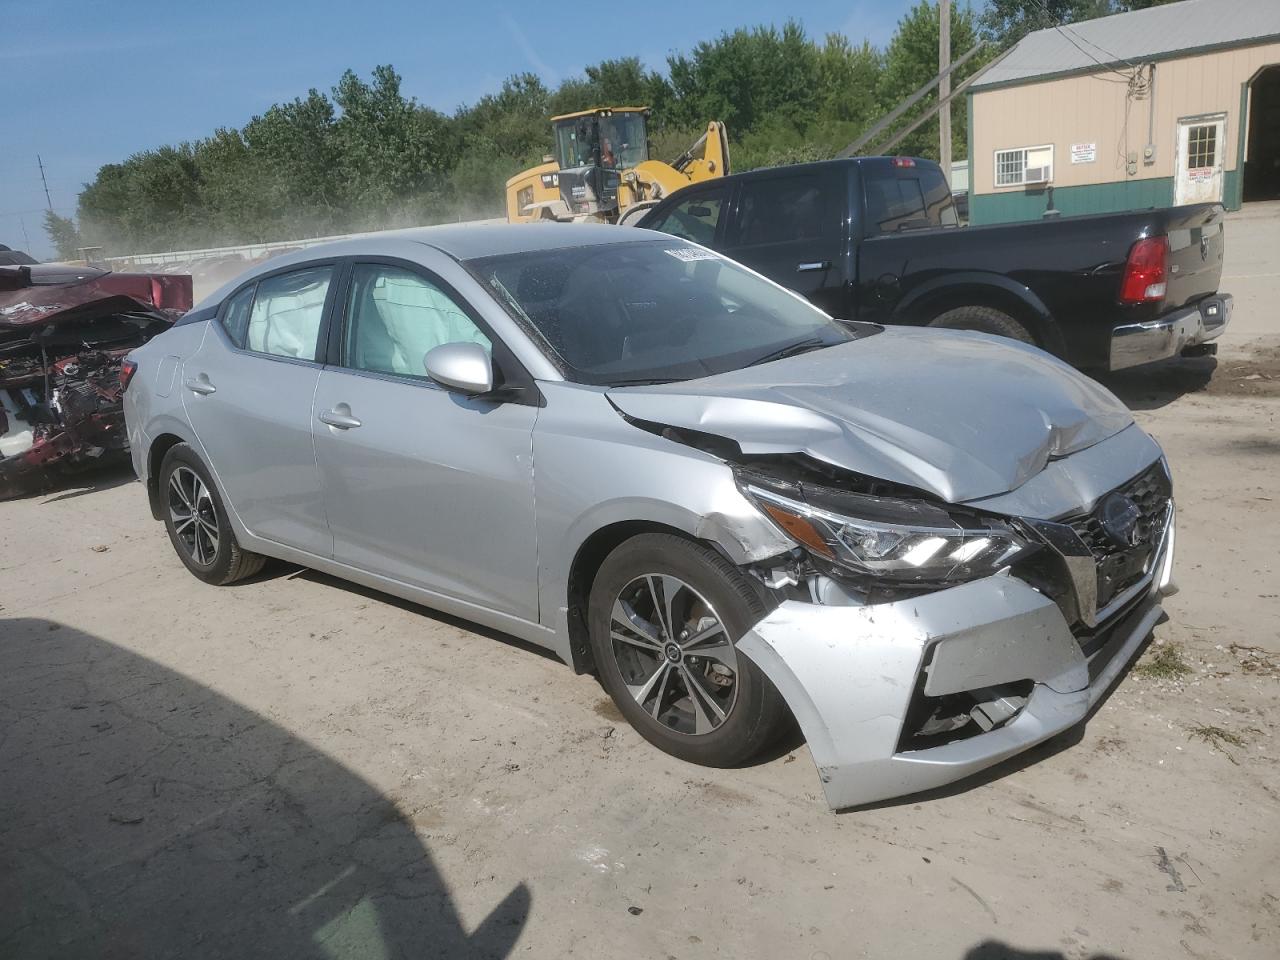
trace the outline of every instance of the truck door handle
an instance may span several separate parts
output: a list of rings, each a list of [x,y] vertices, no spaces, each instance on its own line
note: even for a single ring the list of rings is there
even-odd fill
[[[796,267],[796,272],[800,273],[807,272],[815,272],[830,269],[831,265],[831,260],[825,260],[821,261],[799,262]]]
[[[209,380],[206,374],[202,374],[198,377],[194,378],[188,378],[184,380],[184,386],[193,392],[200,395],[210,395],[216,392],[216,388]]]
[[[349,414],[349,407],[343,404],[338,408],[323,412],[318,415],[320,421],[330,426],[344,430],[361,427],[362,421]]]

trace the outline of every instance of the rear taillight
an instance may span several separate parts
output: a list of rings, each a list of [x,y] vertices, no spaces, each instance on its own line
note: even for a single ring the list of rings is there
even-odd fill
[[[1120,302],[1132,304],[1160,301],[1165,298],[1167,290],[1167,262],[1169,254],[1169,244],[1166,236],[1138,240],[1130,250],[1126,263],[1119,298]]]
[[[891,161],[891,166],[898,168],[914,168],[916,164],[914,159],[910,157],[893,157]]]
[[[122,393],[127,390],[138,368],[137,362],[125,359],[121,364],[119,371],[119,382]]]

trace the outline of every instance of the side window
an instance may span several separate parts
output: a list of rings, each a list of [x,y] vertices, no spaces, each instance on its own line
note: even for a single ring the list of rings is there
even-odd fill
[[[268,278],[259,282],[248,322],[246,343],[247,349],[276,356],[314,361],[317,357],[317,345],[325,300],[332,275],[333,267],[325,265]]]
[[[772,177],[743,182],[740,194],[736,245],[749,245],[817,238],[824,234],[824,228],[835,205],[824,203],[822,175],[807,174],[802,176]]]
[[[256,285],[251,285],[226,301],[222,311],[221,322],[229,337],[236,346],[243,349],[245,347],[251,308]]]
[[[362,370],[425,378],[424,357],[434,347],[453,342],[474,342],[492,351],[491,341],[453,300],[439,288],[418,274],[395,266],[375,264],[357,264],[354,268],[347,311],[348,319],[344,352],[344,365]]]
[[[920,180],[915,177],[890,176],[869,176],[866,181],[866,211],[868,226],[875,226],[877,233],[893,233],[903,229],[930,225]]]
[[[686,199],[670,208],[665,217],[653,222],[647,228],[661,231],[674,236],[708,246],[713,243],[724,205],[725,190],[712,193],[705,193]]]

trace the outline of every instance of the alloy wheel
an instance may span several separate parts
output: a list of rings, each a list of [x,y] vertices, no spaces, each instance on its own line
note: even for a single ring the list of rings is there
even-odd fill
[[[719,615],[699,592],[675,576],[647,573],[630,581],[616,596],[612,609],[610,628],[611,647],[623,681],[634,699],[654,720],[676,733],[702,735],[715,731],[727,720],[737,699],[738,669],[736,650]]]
[[[170,476],[168,490],[168,506],[175,537],[190,560],[200,566],[211,566],[217,557],[220,539],[220,528],[217,512],[210,492],[204,481],[190,467],[178,466]]]

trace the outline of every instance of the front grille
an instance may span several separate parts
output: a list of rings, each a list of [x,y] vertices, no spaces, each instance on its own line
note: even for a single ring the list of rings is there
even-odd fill
[[[1069,521],[1071,527],[1089,549],[1096,562],[1098,609],[1104,607],[1117,595],[1143,578],[1148,571],[1168,514],[1172,491],[1171,480],[1162,460],[1103,498],[1091,514]],[[1117,493],[1129,498],[1139,510],[1132,543],[1119,542],[1109,534],[1104,523],[1104,509],[1108,499]]]

